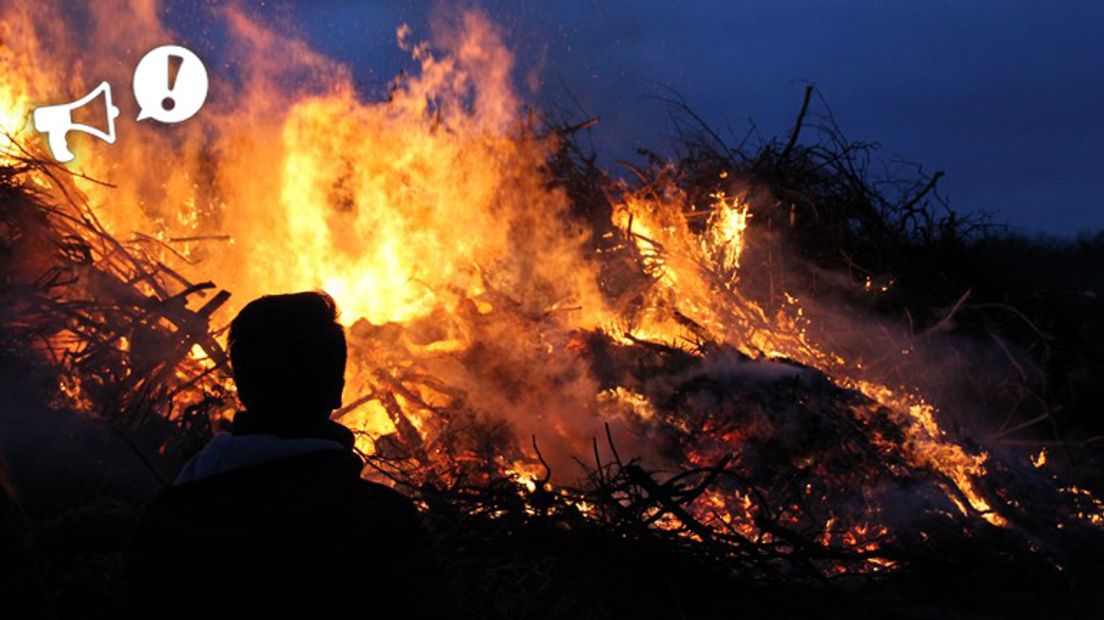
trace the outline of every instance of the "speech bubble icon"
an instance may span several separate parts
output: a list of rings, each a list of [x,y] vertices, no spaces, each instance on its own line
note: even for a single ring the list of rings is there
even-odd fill
[[[133,92],[140,108],[137,121],[152,118],[164,123],[179,123],[195,115],[204,104],[209,86],[206,68],[198,56],[184,47],[173,45],[165,45],[151,50],[138,63],[133,76]]]

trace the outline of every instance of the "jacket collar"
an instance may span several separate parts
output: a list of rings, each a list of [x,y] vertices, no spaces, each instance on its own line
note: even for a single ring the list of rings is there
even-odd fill
[[[262,415],[249,411],[240,411],[235,414],[231,429],[232,434],[238,436],[265,434],[285,439],[306,438],[323,439],[335,442],[351,450],[355,444],[355,436],[349,429],[327,418],[304,418],[287,415]]]

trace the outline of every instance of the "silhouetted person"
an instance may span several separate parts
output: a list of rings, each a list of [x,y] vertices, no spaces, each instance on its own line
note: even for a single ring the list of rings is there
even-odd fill
[[[173,486],[162,491],[149,508],[136,544],[132,566],[132,614],[141,617],[286,617],[289,612],[300,612],[303,618],[330,617],[345,609],[370,618],[393,602],[404,612],[393,617],[434,618],[450,615],[436,574],[430,543],[412,503],[394,490],[360,479],[362,461],[353,453],[353,433],[328,418],[341,404],[347,347],[333,301],[322,292],[261,297],[247,305],[232,322],[229,335],[231,367],[245,411],[235,414],[231,433],[218,435],[185,466]]]

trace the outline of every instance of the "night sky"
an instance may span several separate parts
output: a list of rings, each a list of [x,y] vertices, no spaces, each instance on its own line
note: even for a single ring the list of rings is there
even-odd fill
[[[806,83],[815,83],[848,138],[880,143],[880,159],[913,161],[948,173],[941,187],[955,209],[963,212],[983,210],[1023,231],[1064,235],[1104,229],[1104,113],[1104,2],[950,1],[863,1],[679,2],[558,0],[538,3],[488,1],[480,4],[506,30],[508,43],[518,56],[518,84],[522,88],[526,71],[538,68],[542,86],[527,99],[543,108],[574,109],[575,99],[586,113],[603,119],[590,136],[604,161],[633,158],[636,146],[668,150],[672,133],[665,106],[654,98],[674,90],[721,133],[743,136],[752,120],[766,139],[789,131]],[[349,64],[367,97],[379,92],[399,68],[411,65],[395,46],[394,27],[406,21],[418,35],[427,36],[431,3],[314,1],[295,4],[293,20],[316,49]]]

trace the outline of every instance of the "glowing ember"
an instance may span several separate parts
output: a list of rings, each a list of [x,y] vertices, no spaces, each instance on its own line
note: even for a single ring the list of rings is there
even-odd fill
[[[1046,448],[1044,447],[1040,449],[1038,454],[1030,457],[1030,461],[1035,468],[1040,468],[1044,466],[1047,462],[1047,455]]]

